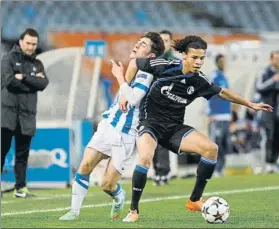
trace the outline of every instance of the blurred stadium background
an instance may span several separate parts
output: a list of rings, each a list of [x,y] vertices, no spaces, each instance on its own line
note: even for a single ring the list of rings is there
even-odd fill
[[[40,37],[39,57],[45,65],[50,84],[46,90],[39,95],[38,114],[38,134],[34,139],[29,162],[28,181],[31,186],[49,187],[68,184],[78,166],[85,146],[101,117],[101,113],[109,107],[119,87],[110,72],[111,68],[109,59],[113,58],[127,65],[129,53],[137,40],[145,31],[158,31],[166,29],[174,33],[174,38],[179,38],[191,34],[201,35],[209,44],[206,62],[203,69],[206,74],[210,74],[214,69],[214,58],[217,53],[222,52],[227,56],[227,73],[232,88],[247,98],[252,98],[254,94],[254,84],[257,77],[268,63],[270,51],[278,49],[279,29],[279,2],[275,1],[262,2],[210,1],[165,2],[149,1],[45,1],[1,1],[2,24],[1,31],[1,55],[9,50],[25,28],[32,27],[39,31]],[[242,172],[247,173],[252,172],[254,168],[261,165],[263,158],[262,151],[258,148],[248,152],[244,150],[234,155],[230,155],[228,162],[228,167],[243,167]],[[196,107],[192,113],[187,112],[185,121],[207,134],[206,113],[202,98],[191,105]],[[176,155],[171,156],[171,172],[173,176],[187,176],[195,171],[195,158],[179,157],[179,163]],[[99,39],[107,43],[107,53],[101,60],[101,65],[95,58],[86,56],[85,42]],[[2,177],[2,181],[13,182],[13,159],[12,152],[6,163],[6,172]],[[92,184],[99,179],[103,166],[94,171]],[[246,110],[239,109],[239,118],[244,120]],[[123,176],[130,177],[133,168]],[[99,76],[96,81],[91,78]],[[96,91],[98,97],[93,97]],[[91,91],[91,82],[94,86]]]

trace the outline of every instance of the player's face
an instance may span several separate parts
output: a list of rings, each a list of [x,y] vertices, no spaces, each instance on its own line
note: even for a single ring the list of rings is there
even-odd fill
[[[225,67],[225,59],[226,58],[223,57],[219,58],[219,59],[217,63],[217,65],[220,70],[224,71]]]
[[[183,55],[183,68],[187,69],[187,71],[192,72],[198,72],[202,66],[204,62],[205,56],[206,53],[204,49],[199,49],[189,48],[187,55],[185,52]]]
[[[130,57],[131,59],[138,58],[150,57],[152,55],[151,50],[152,43],[150,39],[145,37],[143,37],[136,43],[133,50],[130,55]]]
[[[271,58],[271,63],[275,68],[279,68],[279,53],[274,53],[272,59]]]
[[[27,34],[26,34],[23,39],[20,39],[19,43],[22,51],[27,55],[32,55],[35,51],[37,47],[38,42],[38,38],[36,37],[31,36]]]
[[[171,38],[169,34],[160,34],[160,35],[163,40],[165,48],[165,52],[169,51],[170,47],[171,49],[172,42]]]

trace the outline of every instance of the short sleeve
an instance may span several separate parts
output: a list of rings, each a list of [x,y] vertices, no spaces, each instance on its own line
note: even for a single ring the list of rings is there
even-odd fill
[[[221,92],[222,88],[212,83],[207,83],[203,88],[201,91],[201,95],[199,95],[207,99],[208,100],[213,96],[219,94]]]
[[[153,74],[153,69],[150,64],[150,59],[148,58],[137,58],[136,61],[137,68],[142,71],[147,72]]]
[[[140,89],[146,91],[144,92],[148,92],[150,86],[153,80],[153,75],[149,73],[141,71],[142,70],[139,70],[136,75],[135,79],[132,85],[132,87],[136,87]]]
[[[207,99],[208,100],[215,95],[219,94],[221,92],[222,88],[218,86],[211,81],[201,72],[198,73],[199,78],[199,82],[201,85],[201,87],[199,91],[198,97],[203,97]]]

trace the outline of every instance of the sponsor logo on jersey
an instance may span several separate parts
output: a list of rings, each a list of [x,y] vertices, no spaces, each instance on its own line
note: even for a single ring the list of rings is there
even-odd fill
[[[137,78],[140,78],[147,79],[147,74],[141,73],[139,74],[137,74]]]
[[[174,85],[173,83],[169,86],[163,86],[161,89],[161,94],[168,98],[169,99],[173,101],[178,103],[187,104],[187,99],[181,97],[172,93],[171,94],[171,89],[172,89]]]

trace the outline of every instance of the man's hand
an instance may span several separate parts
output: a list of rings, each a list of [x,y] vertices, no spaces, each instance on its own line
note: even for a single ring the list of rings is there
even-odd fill
[[[274,75],[273,76],[274,81],[279,81],[279,73],[278,73]]]
[[[269,106],[271,105],[260,103],[250,103],[249,106],[250,108],[256,111],[265,110],[263,111],[273,112],[273,107]]]
[[[128,103],[126,99],[122,96],[120,96],[119,101],[119,106],[120,110],[124,111],[122,112],[127,112],[128,109],[127,108]]]
[[[45,78],[44,74],[41,72],[40,72],[36,74],[36,77],[43,78]]]
[[[118,81],[120,85],[122,85],[120,84],[127,82],[125,81],[124,72],[124,68],[121,62],[115,63],[115,61],[111,59],[112,66],[112,70],[111,71],[114,76]]]
[[[23,74],[15,74],[15,78],[19,80],[22,80],[23,78]]]

